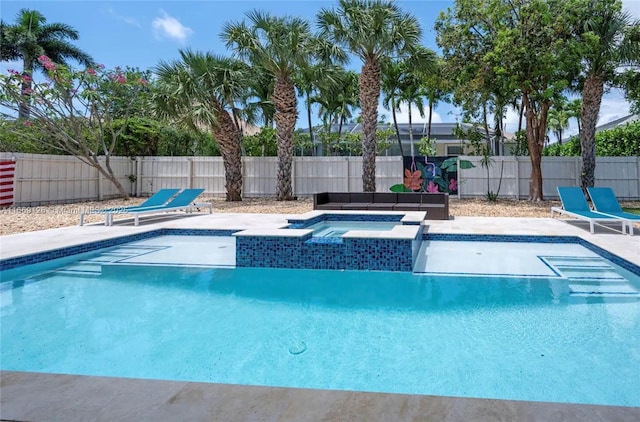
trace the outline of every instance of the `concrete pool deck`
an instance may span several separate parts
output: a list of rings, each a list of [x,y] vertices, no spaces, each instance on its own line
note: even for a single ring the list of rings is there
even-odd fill
[[[175,420],[261,420],[286,421],[319,420],[407,421],[411,420],[536,421],[592,420],[597,421],[640,421],[640,407],[599,406],[417,395],[388,394],[198,383],[1,371],[0,376],[0,419],[17,421],[48,420],[81,421],[150,420],[154,421]],[[215,213],[211,215],[164,216],[141,219],[140,226],[134,228],[132,220],[109,227],[101,225],[77,226],[0,237],[0,258],[4,259],[88,242],[164,228],[218,229],[281,228],[298,215],[230,214]],[[588,225],[570,220],[518,218],[458,217],[447,221],[427,220],[425,229],[431,233],[443,233],[578,236],[635,264],[640,266],[640,238],[637,227],[633,237],[598,227],[593,235],[588,232]]]

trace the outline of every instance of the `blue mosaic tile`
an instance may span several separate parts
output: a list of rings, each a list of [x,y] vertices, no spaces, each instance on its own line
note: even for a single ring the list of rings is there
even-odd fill
[[[415,255],[414,250],[416,240],[380,239],[361,239],[322,237],[314,238],[309,235],[301,238],[250,236],[241,236],[236,239],[236,267],[263,267],[309,269],[337,269],[360,270],[396,271],[412,271]]]
[[[412,271],[413,267],[413,261],[412,240],[384,239],[352,239],[346,239],[346,269],[361,270],[396,271]]]
[[[581,245],[619,266],[635,274],[640,276],[640,266],[634,264],[577,236],[547,236],[525,235],[492,235],[460,234],[424,233],[422,239],[427,240],[458,241],[483,241],[506,242],[533,243],[557,243],[564,244],[571,243]]]
[[[50,260],[120,245],[126,243],[143,240],[159,236],[168,235],[216,236],[229,236],[238,230],[193,229],[161,229],[152,231],[97,241],[28,255],[0,260],[0,271],[7,270],[26,265],[34,264]]]

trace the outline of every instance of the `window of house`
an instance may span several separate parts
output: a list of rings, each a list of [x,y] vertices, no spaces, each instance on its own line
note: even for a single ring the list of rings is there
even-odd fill
[[[453,145],[451,146],[447,146],[447,155],[450,156],[456,156],[463,155],[463,149],[462,147],[458,145],[454,146]]]

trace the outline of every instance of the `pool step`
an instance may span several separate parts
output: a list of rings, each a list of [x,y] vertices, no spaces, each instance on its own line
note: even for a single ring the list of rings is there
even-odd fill
[[[111,264],[121,260],[131,258],[162,249],[164,247],[146,246],[122,246],[104,252],[85,260],[79,261],[70,266],[63,268],[55,273],[71,276],[79,276],[83,277],[100,276],[102,273],[102,266],[106,264]]]
[[[621,295],[619,294],[636,296],[640,297],[640,293],[628,283],[604,282],[606,283],[576,283],[570,282],[569,287],[571,294],[579,294],[584,295],[586,294],[601,295],[605,294],[610,295]]]
[[[598,257],[581,257],[561,256],[545,257],[540,257],[561,276],[568,279],[569,294],[573,297],[584,298],[613,298],[631,300],[640,300],[640,292],[604,258]]]

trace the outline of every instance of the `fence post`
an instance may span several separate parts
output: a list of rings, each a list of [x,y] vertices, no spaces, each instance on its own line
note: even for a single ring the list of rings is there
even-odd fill
[[[135,163],[136,167],[136,196],[141,196],[142,188],[142,157],[138,156],[136,159]]]
[[[639,201],[640,199],[640,156],[638,157],[637,157],[636,161],[637,173],[636,171],[637,179],[636,178],[637,185],[637,197]]]
[[[296,187],[295,189],[296,183],[296,156],[293,156],[292,159],[291,178],[292,188],[291,186],[292,192],[292,196],[296,197]]]
[[[245,171],[246,165],[246,157],[242,155],[241,160],[241,171],[242,183],[241,198],[244,199],[246,198],[245,192],[247,187],[246,180],[246,169]]]
[[[515,181],[516,185],[515,188],[516,200],[520,200],[520,186],[519,167],[520,169],[519,163],[520,161],[518,156],[514,156],[515,160]]]
[[[580,157],[576,157],[574,158],[575,178],[575,182],[576,186],[581,186],[580,175]]]
[[[350,157],[345,157],[346,169],[346,192],[350,192],[350,161],[351,161]]]
[[[98,169],[94,169],[97,173],[97,190],[98,200],[102,201],[104,199],[103,192],[103,187],[102,185],[103,177],[101,173]]]
[[[457,196],[459,200],[461,199],[462,179],[462,173],[460,165],[460,160],[459,155],[456,159],[456,167],[458,171],[458,183]]]
[[[193,188],[193,162],[191,157],[190,156],[187,160],[188,167],[187,170],[188,173],[187,178],[187,185],[189,188]]]

